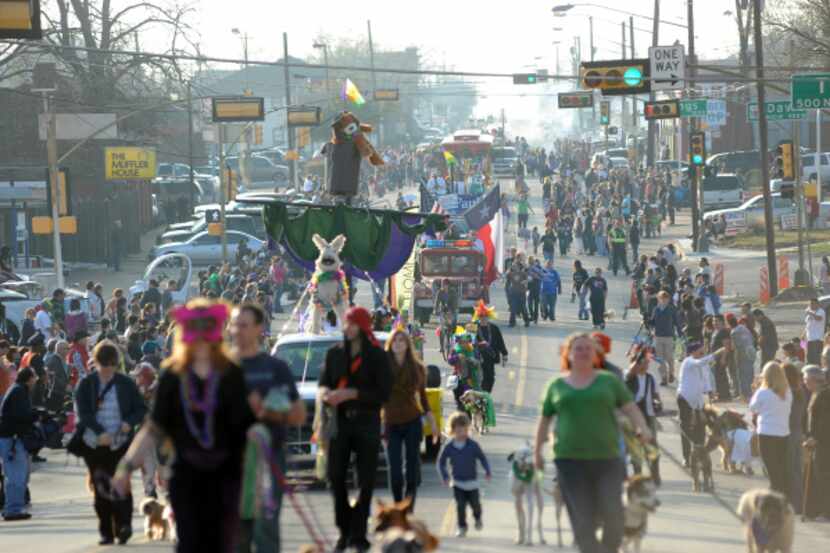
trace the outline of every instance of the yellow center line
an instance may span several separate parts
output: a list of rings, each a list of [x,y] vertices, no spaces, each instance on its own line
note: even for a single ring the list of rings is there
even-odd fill
[[[528,339],[526,334],[522,334],[521,338],[520,357],[520,365],[514,403],[515,407],[522,407],[524,400],[525,390],[527,375],[528,353]]]
[[[453,528],[455,524],[455,505],[454,501],[450,501],[445,512],[443,517],[439,536],[444,537],[452,535]]]

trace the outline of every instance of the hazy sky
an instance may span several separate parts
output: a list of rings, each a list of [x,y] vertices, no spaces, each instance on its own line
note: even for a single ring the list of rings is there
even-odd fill
[[[562,41],[560,53],[563,67],[566,61],[565,45],[572,46],[575,35],[581,36],[585,58],[588,53],[588,14],[595,17],[595,45],[598,59],[616,57],[620,55],[621,23],[627,16],[610,10],[588,6],[573,8],[565,18],[554,18],[550,9],[561,1],[515,0],[508,2],[489,0],[420,0],[416,2],[397,0],[359,0],[354,2],[325,0],[308,1],[284,0],[273,2],[256,0],[199,0],[198,6],[203,48],[208,54],[241,55],[240,39],[230,33],[235,26],[248,33],[250,58],[276,59],[282,52],[281,32],[288,31],[290,53],[302,56],[313,53],[312,39],[319,32],[340,36],[365,36],[367,18],[372,20],[374,42],[377,48],[396,49],[413,45],[420,46],[430,61],[465,70],[516,71],[526,64],[541,63],[552,71],[556,65],[554,40]],[[733,20],[722,13],[733,6],[730,0],[696,0],[697,48],[707,58],[735,51],[737,33]],[[653,9],[653,0],[596,0],[590,3],[628,10],[636,14],[649,15]],[[686,4],[685,0],[661,0],[661,19],[685,24]],[[635,17],[635,44],[638,56],[644,55],[651,40],[651,21]],[[687,43],[687,30],[662,24],[659,42],[670,45],[677,39]]]
[[[199,28],[204,38],[202,48],[207,55],[242,58],[241,39],[230,32],[235,26],[249,35],[249,55],[251,59],[275,60],[282,57],[282,31],[288,32],[290,55],[300,57],[314,54],[313,39],[320,32],[335,36],[366,37],[366,20],[371,19],[375,49],[397,49],[417,45],[427,63],[459,70],[514,73],[545,67],[552,74],[556,68],[556,40],[560,41],[560,73],[570,73],[569,49],[578,35],[582,40],[583,59],[589,59],[589,33],[588,16],[593,14],[596,60],[621,58],[621,24],[628,16],[611,10],[584,5],[573,8],[565,18],[554,17],[550,9],[563,1],[517,0],[421,0],[414,2],[398,0],[361,0],[352,2],[324,0],[299,2],[295,0],[199,0]],[[479,92],[487,96],[478,100],[477,116],[497,115],[503,107],[511,123],[539,119],[541,87],[516,87],[506,79],[475,79]],[[697,52],[704,58],[726,57],[737,49],[737,30],[734,20],[722,14],[735,6],[731,0],[696,0]],[[645,16],[653,13],[653,0],[595,0],[592,4],[627,10]],[[635,44],[637,57],[647,57],[647,49],[651,42],[652,21],[635,17]],[[661,20],[686,24],[686,0],[661,0]],[[687,29],[661,24],[659,44],[687,43]],[[566,115],[550,110],[552,118]]]

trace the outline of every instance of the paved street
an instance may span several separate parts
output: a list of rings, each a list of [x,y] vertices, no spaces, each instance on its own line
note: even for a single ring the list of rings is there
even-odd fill
[[[442,541],[442,551],[500,552],[526,549],[513,545],[516,523],[512,497],[508,488],[508,453],[533,437],[538,401],[547,381],[557,374],[559,345],[570,332],[590,329],[587,322],[577,321],[576,306],[565,293],[557,308],[557,322],[510,329],[506,324],[507,307],[500,282],[494,284],[492,295],[510,353],[509,366],[498,369],[494,395],[497,411],[497,428],[479,439],[495,470],[491,483],[483,483],[484,528],[481,532],[471,531],[466,539],[455,539],[455,512],[449,491],[442,487],[432,464],[425,464],[416,513]],[[664,482],[659,495],[663,505],[650,521],[644,550],[651,552],[681,551],[691,553],[716,551],[726,553],[745,551],[740,524],[733,512],[742,491],[766,485],[761,474],[751,478],[726,475],[717,467],[715,475],[716,494],[692,493],[690,478],[680,465],[680,440],[674,417],[668,415],[660,419],[664,430],[659,434]],[[49,462],[38,467],[31,480],[34,518],[28,522],[3,525],[0,535],[1,551],[22,551],[29,548],[52,552],[77,552],[98,550],[96,524],[90,495],[85,488],[83,467],[62,452],[49,452]],[[615,340],[611,360],[625,367],[624,354],[640,322],[635,315],[623,322],[619,309],[628,293],[628,279],[608,275],[612,295],[609,303],[619,316],[610,322],[606,331]],[[330,495],[323,491],[310,491],[297,495],[297,503],[314,519],[329,541],[336,539]],[[830,539],[830,526],[821,523],[797,524],[796,551],[822,551]],[[283,508],[284,551],[296,551],[299,546],[311,540],[289,502]],[[556,534],[552,500],[548,495],[544,517],[547,545],[555,544]],[[173,550],[169,544],[148,543],[139,535],[130,546],[149,552]],[[441,364],[432,327],[427,330],[427,362]],[[572,256],[555,261],[565,283],[570,283]],[[565,551],[574,551],[566,514],[562,518]],[[661,390],[667,413],[676,413],[672,389]],[[671,238],[671,233],[642,244],[645,253]],[[605,258],[587,258],[587,267],[605,266]],[[446,392],[443,407],[446,414],[453,408],[452,396]],[[377,489],[377,498],[390,499],[386,488]],[[138,532],[143,521],[136,515],[133,525]],[[545,474],[548,488],[552,474],[550,467]],[[133,489],[140,489],[137,477]]]

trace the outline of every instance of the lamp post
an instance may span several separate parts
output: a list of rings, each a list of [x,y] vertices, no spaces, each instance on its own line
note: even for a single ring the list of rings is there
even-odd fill
[[[326,79],[325,87],[327,99],[326,102],[327,108],[331,99],[331,95],[330,84],[331,86],[328,64],[329,66],[328,51],[328,44],[314,41],[313,48],[323,50],[323,57],[325,68],[325,81]]]
[[[573,9],[579,7],[590,7],[599,8],[646,20],[653,21],[653,17],[632,13],[628,11],[588,2],[578,2],[576,3],[572,3],[560,4],[553,7],[552,11],[556,16],[560,16]],[[685,29],[688,29],[687,25],[665,20],[659,20],[659,22],[665,24]]]
[[[242,31],[238,28],[234,28],[230,31],[241,38],[243,46],[244,69],[246,85],[245,86],[246,90],[246,94],[248,94],[249,88],[248,65],[248,34]]]

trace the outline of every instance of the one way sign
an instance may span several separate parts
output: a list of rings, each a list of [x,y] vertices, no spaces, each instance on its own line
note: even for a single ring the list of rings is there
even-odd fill
[[[649,55],[651,75],[651,91],[657,91],[673,90],[683,88],[685,76],[685,51],[682,43],[670,46],[649,47]]]

